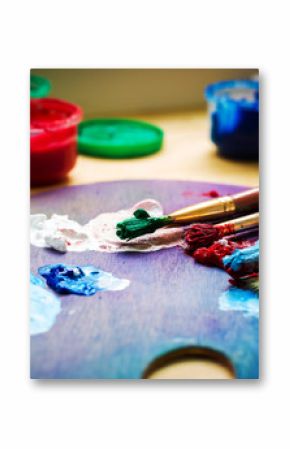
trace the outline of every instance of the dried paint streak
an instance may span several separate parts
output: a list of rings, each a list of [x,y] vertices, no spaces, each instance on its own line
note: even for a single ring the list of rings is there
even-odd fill
[[[212,198],[217,198],[221,196],[219,192],[218,191],[213,189],[214,190],[206,191],[208,192],[203,192],[202,191],[201,196]],[[185,190],[182,192],[182,196],[186,197],[184,198],[189,198],[195,195],[200,195],[200,193],[198,193],[188,189],[189,190]]]
[[[242,312],[245,317],[252,317],[259,318],[259,298],[258,294],[254,291],[250,290],[246,290],[234,287],[231,287],[220,296],[219,301],[219,306],[220,310],[228,312]]]
[[[183,232],[182,228],[174,228],[167,227],[159,229],[152,235],[146,235],[130,240],[129,242],[120,240],[116,235],[116,227],[117,223],[131,217],[133,213],[136,209],[143,209],[148,212],[151,216],[159,217],[163,215],[163,210],[160,203],[152,199],[140,201],[129,209],[110,213],[103,213],[97,216],[86,224],[82,225],[75,221],[70,219],[67,215],[59,215],[53,214],[50,219],[44,214],[31,215],[31,234],[30,239],[32,244],[39,247],[45,247],[52,248],[60,252],[73,251],[82,251],[91,250],[105,252],[113,252],[134,251],[143,252],[154,251],[183,244]]]
[[[182,192],[182,197],[183,195],[186,199],[187,198],[191,197],[195,195],[195,192],[191,190],[186,190]]]
[[[58,314],[60,313],[61,307],[59,299],[51,292],[46,289],[43,281],[32,274],[30,276],[30,334],[33,335],[41,334],[50,330],[54,323]]]
[[[38,271],[47,281],[47,285],[58,293],[63,294],[67,294],[72,293],[80,295],[89,296],[93,295],[98,291],[113,291],[122,290],[130,284],[130,281],[126,279],[121,279],[114,277],[111,273],[105,272],[93,266],[82,266],[59,264],[51,264],[39,268]]]

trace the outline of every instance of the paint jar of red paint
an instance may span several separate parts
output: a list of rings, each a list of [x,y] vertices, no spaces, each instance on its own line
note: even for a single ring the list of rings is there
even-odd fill
[[[31,185],[39,185],[48,184],[63,180],[74,166],[77,158],[77,126],[81,120],[82,116],[82,110],[77,106],[59,99],[45,98],[32,99],[30,103],[30,151]]]

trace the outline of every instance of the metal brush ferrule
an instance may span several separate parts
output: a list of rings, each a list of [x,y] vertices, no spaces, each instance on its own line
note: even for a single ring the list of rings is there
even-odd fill
[[[196,204],[176,211],[169,215],[169,216],[173,223],[178,223],[183,224],[192,223],[196,221],[201,222],[222,217],[230,216],[236,211],[236,207],[233,198],[229,196],[226,196]]]

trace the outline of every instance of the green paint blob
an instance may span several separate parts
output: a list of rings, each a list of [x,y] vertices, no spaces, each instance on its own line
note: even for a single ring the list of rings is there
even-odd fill
[[[116,229],[116,233],[119,238],[123,240],[130,240],[137,237],[150,233],[154,233],[158,229],[162,227],[171,223],[171,220],[169,216],[154,217],[150,217],[149,213],[143,209],[138,209],[133,213],[133,217],[125,220],[117,224]]]

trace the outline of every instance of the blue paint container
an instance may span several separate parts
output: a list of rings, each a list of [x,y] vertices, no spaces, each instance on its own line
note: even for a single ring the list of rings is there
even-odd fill
[[[259,82],[252,80],[231,80],[216,83],[208,86],[205,91],[205,96],[208,102],[211,121],[211,139],[217,146],[219,154],[224,157],[236,159],[253,160],[257,160],[259,153]]]

